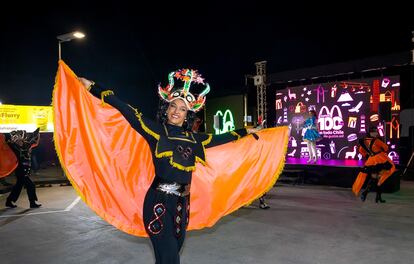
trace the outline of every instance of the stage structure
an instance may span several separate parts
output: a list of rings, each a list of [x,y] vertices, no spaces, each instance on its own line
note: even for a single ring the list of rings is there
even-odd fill
[[[358,139],[366,134],[370,126],[376,126],[389,147],[389,156],[397,165],[399,161],[399,151],[400,125],[399,121],[400,105],[400,87],[399,76],[391,76],[366,79],[342,81],[292,87],[276,91],[275,103],[274,108],[276,112],[276,125],[287,125],[291,127],[291,133],[287,154],[288,158],[304,159],[309,157],[306,145],[302,138],[304,133],[302,126],[310,109],[314,109],[317,113],[319,129],[323,139],[317,143],[317,153],[319,158],[326,161],[345,160],[353,160],[357,161],[362,159],[357,150]]]
[[[256,67],[256,74],[254,77],[254,85],[256,86],[257,90],[257,120],[268,121],[267,119],[266,88],[266,61],[260,61],[262,62],[257,62],[255,63]],[[266,128],[266,123],[265,126]]]

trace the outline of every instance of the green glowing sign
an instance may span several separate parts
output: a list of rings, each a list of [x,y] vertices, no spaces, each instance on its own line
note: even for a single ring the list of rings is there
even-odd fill
[[[236,128],[235,127],[233,116],[230,110],[228,109],[224,112],[224,116],[223,113],[219,110],[217,111],[215,115],[215,118],[218,117],[219,122],[221,121],[220,127],[218,127],[214,126],[215,132],[216,135],[225,133],[231,131],[232,131]]]

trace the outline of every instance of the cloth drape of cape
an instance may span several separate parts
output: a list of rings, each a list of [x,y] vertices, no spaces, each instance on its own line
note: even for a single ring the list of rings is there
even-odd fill
[[[384,151],[372,157],[369,157],[367,161],[365,162],[364,166],[373,166],[377,164],[381,164],[387,162],[388,162],[392,164],[392,166],[390,170],[384,170],[380,172],[381,177],[380,178],[378,182],[378,186],[382,185],[396,170],[395,166],[393,162]],[[359,195],[359,193],[365,182],[368,175],[368,174],[363,172],[359,172],[355,181],[352,187],[352,190],[355,195]]]
[[[55,147],[66,174],[81,197],[96,213],[108,222],[124,232],[138,236],[147,236],[143,222],[143,201],[154,177],[154,168],[150,148],[142,136],[131,127],[118,110],[96,98],[85,89],[72,71],[63,61],[59,61],[53,97]],[[192,177],[190,202],[191,206],[188,230],[199,229],[212,226],[222,217],[255,200],[274,185],[284,166],[289,131],[288,127],[279,127],[259,131],[259,141],[251,135],[226,144],[206,149],[207,166],[198,163]]]
[[[4,135],[0,133],[0,178],[10,175],[16,168],[18,166],[18,162],[16,156],[7,143],[6,143]]]

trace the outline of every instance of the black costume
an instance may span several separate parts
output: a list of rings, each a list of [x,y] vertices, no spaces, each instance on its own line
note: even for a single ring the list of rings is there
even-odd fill
[[[17,178],[16,184],[13,187],[11,192],[8,197],[6,201],[6,206],[13,208],[17,206],[11,202],[16,202],[20,195],[23,186],[26,188],[29,201],[30,201],[30,208],[36,208],[40,206],[40,204],[36,204],[37,198],[35,187],[35,184],[30,180],[31,172],[31,152],[33,147],[37,146],[39,139],[39,129],[38,129],[32,133],[27,133],[26,131],[20,130],[5,134],[6,141],[16,156],[18,161],[18,165],[15,171],[15,174]]]
[[[179,263],[179,252],[183,244],[189,219],[190,199],[189,192],[192,174],[196,162],[205,163],[205,148],[216,146],[238,139],[247,134],[246,128],[215,136],[186,131],[181,127],[168,124],[161,124],[148,119],[135,109],[117,98],[112,91],[105,91],[96,84],[91,87],[90,92],[119,110],[132,127],[148,142],[151,150],[155,168],[155,178],[145,197],[143,213],[146,230],[152,242],[157,263],[166,263],[170,264]]]

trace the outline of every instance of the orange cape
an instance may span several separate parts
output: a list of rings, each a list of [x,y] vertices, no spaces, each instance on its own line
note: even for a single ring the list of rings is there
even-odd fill
[[[111,224],[123,231],[136,236],[147,236],[143,222],[143,201],[154,177],[154,169],[150,149],[145,140],[135,131],[118,111],[108,104],[104,104],[85,89],[72,71],[63,61],[59,61],[53,97],[55,146],[61,163],[73,186],[85,202],[99,215]],[[289,130],[287,126],[263,130],[257,133],[261,139],[257,140],[250,135],[237,141],[206,149],[207,166],[197,163],[192,179],[190,204],[191,208],[188,230],[199,229],[212,226],[222,217],[255,200],[274,185],[284,166]]]
[[[392,164],[392,166],[390,170],[384,170],[380,172],[380,176],[381,176],[378,182],[378,186],[382,185],[396,170],[395,166],[391,159],[389,158],[385,152],[381,153],[369,158],[368,159],[365,163],[364,166],[372,166],[379,163],[384,163],[388,161]],[[368,175],[368,174],[363,172],[359,172],[357,177],[353,184],[352,189],[353,192],[356,196],[360,194],[359,193],[365,182]]]
[[[7,143],[6,143],[4,135],[0,133],[0,178],[10,175],[16,168],[18,166],[18,162],[16,156]]]

